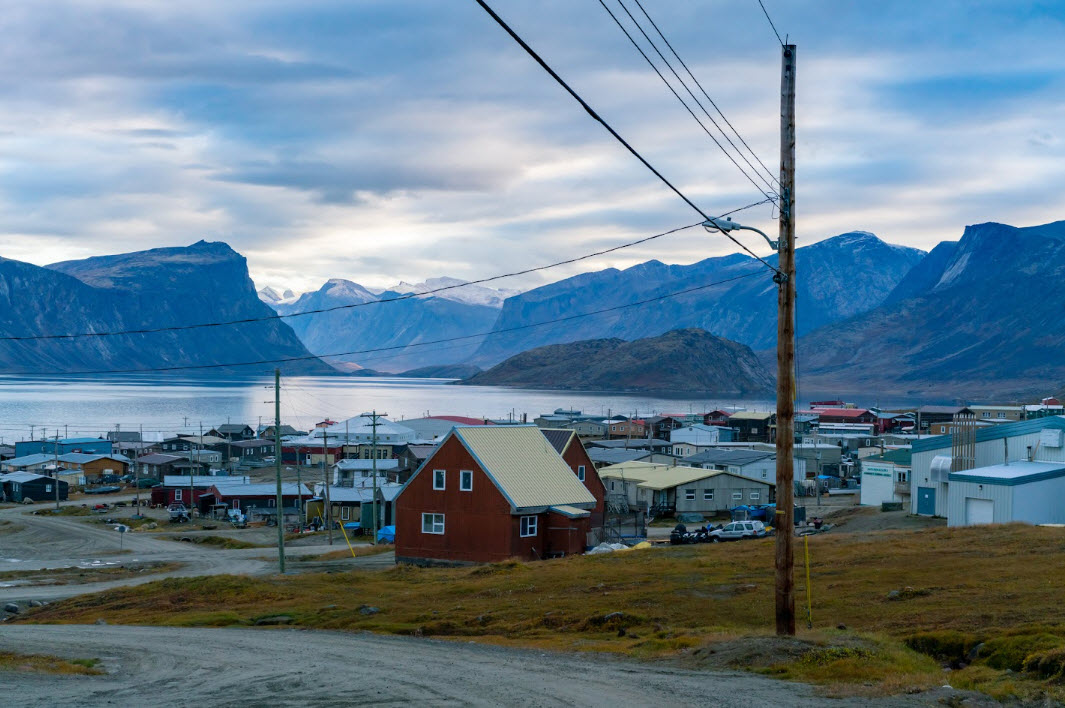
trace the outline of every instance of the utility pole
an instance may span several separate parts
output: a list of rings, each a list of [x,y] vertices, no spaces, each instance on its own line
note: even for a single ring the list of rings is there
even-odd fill
[[[377,414],[374,409],[371,413],[372,435],[371,439],[372,455],[372,475],[373,495],[371,503],[372,517],[372,544],[376,546],[378,527],[377,492],[377,459],[378,455],[377,450],[377,434],[378,418],[388,414]]]
[[[136,461],[136,457],[134,457],[132,464],[134,469],[135,483],[135,513],[133,518],[141,519],[139,496],[140,489],[139,480],[139,466]],[[140,431],[139,438],[141,443],[143,443],[143,423],[139,427]]]
[[[54,453],[54,478],[56,509],[60,510],[59,475],[59,463],[58,459],[59,455],[59,432],[57,428],[56,433]]]
[[[298,507],[298,520],[301,532],[305,524],[304,509],[302,502],[302,489],[301,466],[301,445],[296,442],[296,463],[297,485]]]
[[[328,426],[323,429],[323,444],[322,467],[325,486],[325,512],[324,512],[328,541],[329,545],[333,545],[333,536],[331,510],[330,487],[330,482],[327,467],[327,460],[328,450],[327,441],[328,433],[327,435]]]
[[[277,520],[278,534],[278,551],[279,573],[283,575],[285,571],[284,538],[283,497],[282,486],[281,465],[280,416],[280,370],[275,368],[275,433],[274,437],[275,457],[276,489]]]
[[[789,43],[782,48],[779,242],[778,247],[780,273],[774,278],[778,281],[777,394],[776,480],[775,597],[776,634],[791,636],[795,634],[793,457],[794,427],[794,407],[796,395],[795,366],[795,214],[794,210],[796,46]]]

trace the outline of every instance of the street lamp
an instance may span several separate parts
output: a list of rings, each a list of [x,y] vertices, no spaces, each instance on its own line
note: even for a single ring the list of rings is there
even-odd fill
[[[754,227],[745,226],[733,221],[730,216],[726,218],[716,217],[703,222],[702,225],[707,231],[712,233],[719,232],[728,233],[734,231],[746,230],[756,232],[762,236],[774,251],[779,251],[779,242],[772,239],[762,231]]]

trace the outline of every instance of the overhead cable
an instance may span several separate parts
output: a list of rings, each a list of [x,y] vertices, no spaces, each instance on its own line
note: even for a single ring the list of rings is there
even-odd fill
[[[670,50],[707,100],[713,106],[720,117],[726,123],[742,144],[759,164],[773,182],[779,186],[779,182],[777,179],[724,114],[677,52],[639,0],[634,0],[641,11],[651,24]],[[738,148],[729,138],[729,142],[739,152]]]
[[[598,1],[629,40],[633,46],[676,98],[708,136],[729,160],[758,191],[767,197],[778,197],[773,186],[750,162],[728,137],[726,133],[706,109],[680,76],[647,33],[621,0],[616,0],[669,70],[725,139],[731,144],[738,154],[768,189],[767,191],[737,162],[735,158],[706,126],[694,111],[666,78],[647,54],[604,1]]]

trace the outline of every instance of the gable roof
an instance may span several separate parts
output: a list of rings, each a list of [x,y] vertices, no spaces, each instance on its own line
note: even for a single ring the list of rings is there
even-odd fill
[[[8,459],[3,461],[3,465],[10,467],[23,467],[32,466],[54,461],[54,455],[36,453],[29,455]]]
[[[51,480],[53,478],[50,477],[29,472],[12,472],[0,475],[0,479],[4,482],[10,482],[23,484],[29,482],[39,479]]]
[[[247,429],[252,429],[247,424],[232,424],[228,423],[217,426],[214,430],[221,433],[240,433]]]
[[[563,505],[582,506],[595,504],[595,499],[535,425],[516,425],[512,426],[475,426],[455,428],[449,435],[458,439],[515,510]],[[421,468],[428,467],[432,460],[431,456]]]
[[[775,454],[767,451],[741,450],[714,448],[703,451],[682,460],[686,463],[697,464],[727,464],[743,466],[769,458],[773,458]]]
[[[573,430],[555,429],[541,429],[541,433],[546,437],[548,441],[560,455],[564,454],[571,440],[575,434]]]

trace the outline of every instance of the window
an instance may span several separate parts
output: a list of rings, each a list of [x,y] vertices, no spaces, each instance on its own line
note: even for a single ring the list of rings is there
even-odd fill
[[[470,470],[460,470],[460,491],[472,491],[473,481],[473,472]]]
[[[611,432],[616,432],[616,427],[615,425],[611,425]]]
[[[611,491],[615,491],[616,488],[614,480],[611,480],[610,485],[610,487]]]
[[[732,499],[735,501],[742,501],[742,492],[738,491],[732,493]]]
[[[351,508],[346,506],[341,508],[341,519],[344,521],[348,521],[350,518],[350,512]]]
[[[1005,412],[998,412],[997,414],[997,418],[1004,418],[1006,417]]]
[[[51,484],[47,484],[45,487],[45,492],[47,493],[51,493],[52,491],[52,486]]]
[[[178,489],[174,491],[174,500],[176,501],[180,501],[182,500],[182,496],[183,490],[179,489]]]
[[[714,497],[714,490],[710,489],[705,489],[703,492],[703,497],[704,501],[713,501]]]
[[[768,478],[767,477],[767,470],[763,469],[761,473],[761,477],[764,479]]]
[[[693,501],[696,497],[696,491],[693,487],[692,489],[685,489],[685,500]]]
[[[240,507],[240,503],[239,499],[234,499],[232,503],[232,507],[235,509],[239,509]]]
[[[433,490],[445,490],[446,470],[436,469],[438,470],[433,470]]]
[[[991,416],[990,412],[986,411],[982,413],[982,417],[985,418],[990,418]]]
[[[523,516],[520,520],[520,537],[531,537],[537,535],[537,524],[538,520],[536,516]]]
[[[750,492],[749,497],[749,499],[753,501],[761,499],[760,498],[760,492]]]
[[[268,500],[268,506],[272,508],[276,507],[276,498],[272,498]]]
[[[752,435],[757,435],[758,433],[758,428],[756,427],[752,427],[750,433]]]
[[[586,469],[584,465],[578,465],[577,470],[577,477],[579,481],[584,482],[586,478]]]
[[[422,532],[427,534],[444,535],[444,514],[422,513]]]

